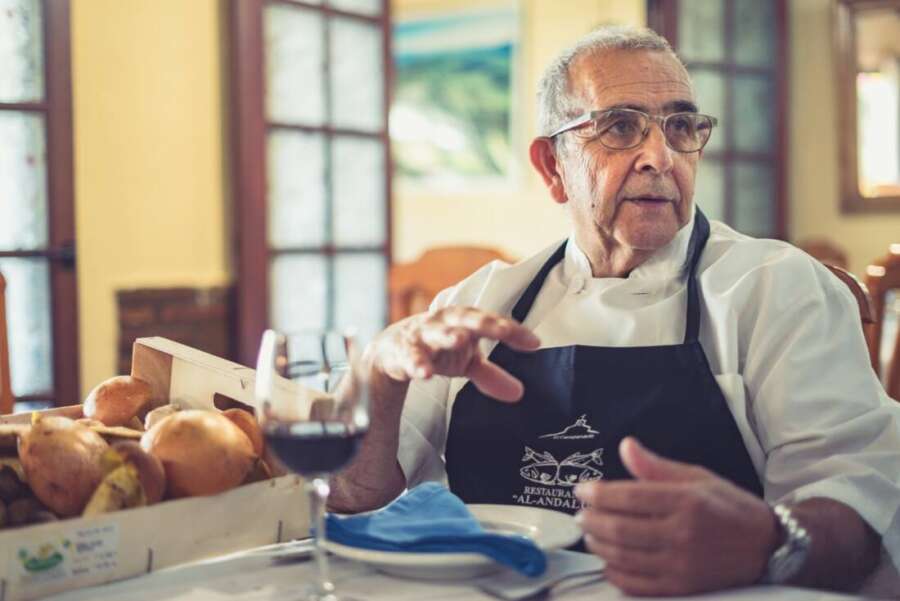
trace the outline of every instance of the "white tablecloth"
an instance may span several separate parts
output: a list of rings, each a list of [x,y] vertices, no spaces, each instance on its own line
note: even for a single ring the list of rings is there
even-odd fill
[[[315,563],[307,559],[276,563],[266,554],[242,555],[165,570],[128,580],[62,594],[49,598],[55,601],[298,601],[300,591],[315,579]],[[399,579],[379,573],[366,566],[337,558],[331,558],[333,577],[339,592],[360,601],[419,601],[424,599],[454,601],[491,601],[496,599],[467,583],[432,583]],[[705,596],[701,599],[796,601],[827,601],[854,598],[804,589],[780,587],[754,587]],[[595,601],[626,598],[614,586],[596,579],[586,583],[575,580],[561,584],[546,598],[564,601]]]

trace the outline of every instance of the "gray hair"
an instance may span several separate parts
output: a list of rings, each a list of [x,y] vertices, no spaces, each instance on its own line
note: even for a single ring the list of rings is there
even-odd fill
[[[570,94],[569,70],[572,63],[578,58],[584,55],[607,50],[644,50],[667,52],[682,64],[668,42],[661,36],[651,29],[626,26],[603,26],[586,35],[557,57],[546,69],[539,83],[538,96],[538,135],[547,136],[569,119],[577,117],[579,110],[575,107]]]

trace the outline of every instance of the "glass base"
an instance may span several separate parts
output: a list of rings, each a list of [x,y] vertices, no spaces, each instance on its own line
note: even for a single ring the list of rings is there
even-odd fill
[[[324,593],[313,587],[308,590],[305,595],[301,597],[301,601],[362,601],[356,597],[352,597],[338,592]]]

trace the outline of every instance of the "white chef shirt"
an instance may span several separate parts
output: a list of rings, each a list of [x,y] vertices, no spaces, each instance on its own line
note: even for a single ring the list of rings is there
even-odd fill
[[[821,264],[786,242],[750,238],[715,220],[698,268],[702,301],[700,341],[762,483],[766,501],[795,503],[813,497],[829,497],[853,507],[883,538],[885,548],[900,567],[900,404],[889,398],[871,368],[855,300],[850,291]],[[683,343],[687,297],[685,281],[680,277],[694,221],[679,230],[675,238],[625,278],[593,278],[589,261],[570,236],[564,259],[551,270],[524,324],[539,336],[542,348],[576,345],[625,347],[678,344]],[[410,487],[425,480],[446,480],[444,452],[453,401],[467,379],[438,376],[412,382],[404,405],[398,459]],[[453,305],[473,306],[507,315],[542,265],[558,247],[558,243],[513,266],[494,261],[435,299],[432,309]],[[489,354],[496,343],[482,340],[484,354]]]

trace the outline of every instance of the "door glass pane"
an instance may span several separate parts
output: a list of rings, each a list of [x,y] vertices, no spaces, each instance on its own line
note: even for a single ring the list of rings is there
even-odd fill
[[[734,44],[734,59],[737,64],[756,66],[767,66],[771,64],[776,43],[776,29],[773,0],[734,0],[733,20]]]
[[[338,255],[335,260],[335,280],[336,300],[335,325],[339,328],[355,327],[366,340],[385,327],[386,307],[386,270],[385,259],[382,254],[354,254]]]
[[[679,53],[685,61],[696,61],[719,62],[724,61],[724,23],[723,12],[724,2],[717,0],[680,0],[678,4],[678,39]]]
[[[768,77],[751,76],[735,76],[733,81],[734,89],[735,114],[734,133],[735,148],[742,151],[766,153],[771,151],[774,145],[773,108],[775,100],[774,88],[771,81]]]
[[[324,46],[324,21],[321,12],[280,4],[272,4],[265,7],[265,18],[266,105],[268,118],[273,121],[296,124],[321,125],[325,119],[323,52]]]
[[[335,137],[332,144],[332,184],[334,196],[334,223],[335,243],[340,246],[379,246],[386,242],[386,181],[385,152],[382,140],[356,137]]]
[[[726,199],[725,195],[724,170],[722,162],[709,159],[700,160],[695,186],[694,200],[697,205],[710,220],[724,221],[726,217],[725,205]]]
[[[376,16],[381,14],[382,10],[382,0],[330,0],[329,5],[333,8],[344,11],[371,16]]]
[[[709,151],[716,151],[721,150],[725,147],[726,129],[729,125],[725,120],[725,88],[726,82],[725,77],[716,71],[697,69],[691,69],[690,73],[693,83],[697,105],[701,113],[708,114],[718,118],[718,124],[714,129],[705,149]]]
[[[0,102],[17,102],[40,101],[44,95],[43,66],[43,44],[40,0],[0,0]]]
[[[280,248],[320,246],[327,241],[325,170],[325,141],[322,135],[291,131],[272,131],[268,137],[268,157],[267,161],[269,210],[268,226],[270,245],[275,248]]]
[[[774,219],[774,192],[773,169],[768,165],[744,163],[736,163],[733,168],[734,198],[734,227],[742,233],[758,237],[770,237],[774,235],[775,226]]]
[[[384,129],[384,82],[383,33],[380,25],[343,18],[333,18],[330,23],[330,73],[332,122],[337,127],[377,132]]]
[[[43,120],[41,116],[22,112],[0,111],[0,250],[28,250],[45,247],[48,241],[45,136]]]
[[[12,259],[0,259],[0,271],[6,280],[6,312],[8,317],[7,322],[9,340],[11,381],[14,395],[19,396],[51,392],[53,388],[52,340],[49,267],[46,259]]]
[[[274,258],[270,272],[271,291],[270,298],[270,318],[272,327],[287,330],[322,328],[326,326],[327,282],[327,266],[325,257],[318,255],[282,255]]]

